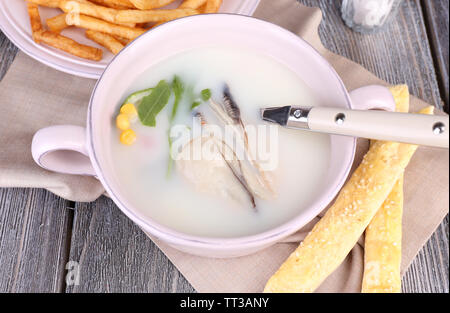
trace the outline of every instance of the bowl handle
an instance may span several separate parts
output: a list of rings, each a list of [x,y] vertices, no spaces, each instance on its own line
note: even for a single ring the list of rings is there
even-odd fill
[[[92,166],[86,146],[86,129],[80,126],[64,125],[58,125],[41,129],[35,133],[32,142],[32,155],[35,162],[43,168],[51,171],[68,174],[95,176],[96,174]]]
[[[379,85],[369,85],[367,86],[361,87],[354,90],[349,93],[354,109],[363,110],[378,109],[388,111],[395,111],[395,102],[392,94],[387,87]]]

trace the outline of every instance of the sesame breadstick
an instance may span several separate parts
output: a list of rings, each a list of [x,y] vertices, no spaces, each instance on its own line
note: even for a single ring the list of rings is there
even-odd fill
[[[266,292],[312,292],[340,265],[356,243],[401,176],[417,146],[392,142],[377,141],[372,145],[359,166],[337,196],[335,203],[331,206],[322,219],[318,222],[300,245],[288,258],[279,269],[269,280],[264,290]]]
[[[402,174],[393,189],[366,229],[365,236],[364,273],[362,287],[362,292],[367,293],[381,292],[382,293],[397,293],[401,292],[401,276],[400,272],[401,256],[402,224],[403,202],[403,176]],[[407,87],[402,90],[392,90],[397,106],[397,110],[403,112],[408,110],[409,99]],[[399,151],[399,158],[411,158],[415,150],[416,146],[412,145],[401,145]],[[428,107],[419,112],[423,114],[433,114],[433,107]]]
[[[362,292],[393,292],[397,293],[401,291],[400,265],[401,261],[402,218],[403,208],[403,175],[401,175],[390,194],[376,214],[370,223],[365,232],[364,263],[364,273],[362,287]],[[401,112],[409,112],[409,93],[407,85],[398,85],[390,88],[396,104],[396,111]],[[371,145],[375,142],[371,140]]]
[[[370,223],[365,232],[364,263],[364,271],[362,287],[362,293],[369,293],[380,292],[383,293],[399,293],[401,289],[400,265],[401,261],[402,216],[403,208],[403,175],[402,175],[384,203]]]

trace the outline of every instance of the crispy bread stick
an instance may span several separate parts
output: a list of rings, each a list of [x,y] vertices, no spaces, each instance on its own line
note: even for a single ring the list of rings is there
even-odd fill
[[[151,9],[160,8],[169,4],[175,1],[176,0],[130,0],[133,5],[137,8],[141,10],[147,10]]]
[[[178,7],[181,8],[186,8],[197,9],[202,6],[208,1],[206,0],[186,0]]]
[[[39,12],[38,5],[34,3],[27,2],[27,8],[30,20],[31,27],[33,40],[37,43],[41,42],[40,41],[39,38],[39,34],[43,29]]]
[[[70,25],[75,25],[87,29],[109,34],[113,36],[118,36],[124,38],[130,39],[134,39],[145,32],[145,29],[138,28],[134,28],[113,24],[96,18],[80,14],[69,13],[66,17],[66,23]]]
[[[109,50],[114,54],[118,54],[124,47],[124,45],[118,40],[112,36],[111,35],[91,30],[86,30],[86,34],[85,32],[86,37],[103,46]]]
[[[400,272],[401,256],[402,225],[403,203],[403,175],[402,175],[387,198],[370,223],[365,233],[364,272],[362,287],[362,293],[397,293],[401,292],[401,276]],[[397,86],[390,89],[396,101],[397,111],[402,112],[407,112],[409,107],[409,94],[406,86]],[[399,150],[399,158],[411,157],[415,146],[408,147],[402,145]],[[418,113],[427,114],[433,114],[433,107],[428,107]]]
[[[48,27],[52,32],[59,33],[64,29],[69,27],[71,26],[66,23],[66,16],[65,12],[54,17],[47,19],[46,22]]]

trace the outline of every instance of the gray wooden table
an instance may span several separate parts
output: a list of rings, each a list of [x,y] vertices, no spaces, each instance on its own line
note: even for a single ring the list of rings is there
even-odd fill
[[[64,200],[44,190],[34,189],[13,189],[0,189],[0,292],[194,292],[192,287],[157,247],[108,199],[102,198],[92,203],[75,203]],[[326,0],[299,0],[304,4],[321,7],[323,11],[323,21],[319,30],[321,38],[327,48],[359,63],[391,84],[408,83],[413,94],[440,108],[445,107],[448,111],[449,99],[449,56],[448,52],[449,24],[449,0],[405,0],[395,21],[382,33],[364,36],[353,32],[344,26],[339,14],[340,1]],[[415,259],[403,279],[403,292],[449,292],[449,220],[448,215]],[[4,76],[17,53],[17,49],[0,31],[0,79]],[[78,261],[82,279],[78,287],[66,282],[67,263],[71,260]]]

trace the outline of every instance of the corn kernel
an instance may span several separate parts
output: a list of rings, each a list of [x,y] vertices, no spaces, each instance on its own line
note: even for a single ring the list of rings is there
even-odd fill
[[[123,144],[127,145],[131,145],[135,142],[136,138],[136,136],[135,132],[131,129],[127,129],[123,131],[122,132],[120,136],[120,142]]]
[[[130,127],[130,123],[127,115],[122,113],[118,115],[116,119],[116,125],[118,129],[122,130],[126,130]]]
[[[123,105],[120,110],[120,113],[126,114],[132,116],[137,115],[137,111],[133,103],[127,103]]]

